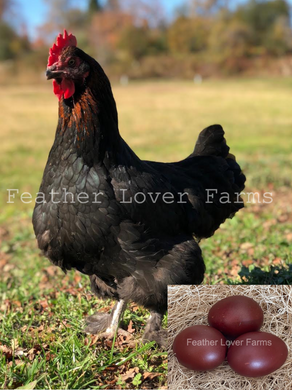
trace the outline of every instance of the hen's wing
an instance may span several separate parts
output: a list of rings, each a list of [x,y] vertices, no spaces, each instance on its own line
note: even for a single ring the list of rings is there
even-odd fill
[[[200,238],[211,236],[225,219],[233,216],[237,211],[243,207],[243,202],[240,196],[240,192],[244,189],[245,177],[236,161],[234,156],[229,154],[229,148],[226,144],[222,127],[218,125],[214,125],[207,128],[200,133],[198,140],[193,153],[185,160],[175,163],[167,163],[147,162],[154,168],[181,194],[185,194],[186,208],[189,232]]]
[[[129,220],[125,220],[120,224],[117,238],[119,245],[119,262],[118,267],[113,255],[110,251],[104,261],[108,270],[108,273],[114,275],[119,283],[117,288],[119,297],[127,301],[132,300],[141,304],[150,309],[155,308],[163,313],[166,309],[166,293],[167,285],[174,284],[198,284],[202,282],[204,275],[205,268],[200,249],[197,243],[191,235],[179,234],[176,236],[169,236],[153,234],[144,224],[138,223],[134,223]]]

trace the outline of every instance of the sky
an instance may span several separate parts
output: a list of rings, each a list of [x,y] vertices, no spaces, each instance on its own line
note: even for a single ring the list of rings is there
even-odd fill
[[[19,4],[20,8],[20,13],[23,17],[25,23],[28,29],[29,36],[33,39],[37,26],[41,25],[46,19],[46,12],[47,10],[45,1],[41,0],[17,0],[17,4]],[[183,0],[161,0],[163,4],[168,15],[170,16],[172,13],[178,6],[183,4]],[[79,8],[86,8],[87,4],[88,4],[88,0],[80,0],[75,2]]]
[[[17,3],[20,7],[20,13],[23,17],[25,23],[27,27],[29,36],[33,39],[37,26],[43,24],[46,18],[46,10],[47,12],[46,4],[44,0],[16,0]],[[172,15],[174,10],[186,2],[183,0],[161,0],[162,4],[163,4],[166,11],[168,18]],[[89,0],[74,0],[73,2],[80,8],[86,9]],[[231,0],[230,3],[235,5],[246,0]],[[288,0],[288,3],[292,5],[292,0]],[[107,0],[101,0],[101,3],[103,3]]]

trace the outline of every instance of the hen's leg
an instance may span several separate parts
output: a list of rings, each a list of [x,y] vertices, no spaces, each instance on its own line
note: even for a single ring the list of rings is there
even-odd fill
[[[150,316],[148,319],[145,329],[143,337],[143,341],[145,342],[154,341],[160,346],[164,348],[168,347],[167,346],[167,330],[163,329],[162,328],[162,324],[163,314],[154,311],[150,311]]]
[[[100,334],[101,337],[109,338],[113,338],[117,331],[120,334],[129,334],[118,327],[119,323],[122,318],[124,311],[126,307],[126,302],[123,300],[119,300],[115,305],[110,314],[108,313],[103,313],[101,314],[97,313],[89,317],[87,317],[86,322],[85,332],[92,334]]]

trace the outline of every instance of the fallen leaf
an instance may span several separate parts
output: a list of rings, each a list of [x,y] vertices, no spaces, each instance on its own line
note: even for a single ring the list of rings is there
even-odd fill
[[[285,214],[278,217],[278,222],[283,223],[287,221],[288,221],[289,218],[287,214]]]
[[[245,251],[247,251],[249,249],[254,247],[254,244],[247,242],[243,243],[240,245],[240,247],[241,249]]]
[[[44,325],[42,325],[44,324],[40,325],[37,329],[38,332],[42,332],[44,329]]]
[[[13,350],[5,345],[0,345],[0,352],[2,352],[6,358],[7,359],[9,360],[12,359],[13,354]]]
[[[281,264],[283,260],[281,258],[277,257],[272,261],[274,265]]]
[[[6,258],[2,258],[3,255],[4,254],[0,253],[1,258],[0,259],[0,269],[4,268],[4,266],[8,263],[8,259]]]
[[[134,368],[129,369],[126,373],[121,375],[121,379],[124,381],[126,381],[130,379],[133,379],[135,376],[139,371],[138,367],[134,367]]]
[[[50,352],[49,352],[47,353],[46,354],[46,361],[49,361],[56,357],[56,355]]]
[[[26,353],[25,350],[22,348],[18,348],[14,351],[13,355],[16,356],[23,356],[27,355],[27,351]]]
[[[15,265],[11,264],[6,264],[5,266],[4,264],[3,270],[6,274],[7,273],[11,271],[11,270],[15,268]]]
[[[58,271],[58,270],[56,266],[50,266],[46,268],[45,267],[44,272],[45,272],[50,276],[55,276]]]
[[[134,321],[130,320],[127,331],[132,334],[133,332],[134,334],[135,330],[133,327],[133,322]]]
[[[39,302],[40,306],[41,305],[43,309],[46,309],[49,305],[47,300],[46,299]]]
[[[17,366],[22,366],[27,364],[22,360],[20,359],[14,359],[14,364]]]
[[[145,372],[143,374],[143,380],[150,379],[152,380],[154,378],[162,375],[161,373]]]
[[[99,339],[99,335],[91,335],[91,339],[90,346],[92,346],[97,343],[97,342]]]
[[[246,266],[247,268],[250,264],[251,265],[255,262],[253,260],[249,259],[248,260],[244,260],[242,261],[242,265]]]
[[[20,387],[17,387],[17,389],[30,390],[31,390],[35,389],[36,383],[37,385],[37,380],[34,381],[28,384],[24,385]]]
[[[108,366],[104,369],[107,371],[116,371],[117,370],[117,366],[113,365],[109,366]]]

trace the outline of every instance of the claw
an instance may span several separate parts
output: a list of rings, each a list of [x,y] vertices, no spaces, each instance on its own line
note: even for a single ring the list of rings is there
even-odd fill
[[[126,306],[126,304],[123,300],[119,300],[121,301],[117,302],[111,313],[97,313],[91,316],[86,318],[86,326],[84,330],[86,333],[93,334],[102,335],[101,338],[113,338],[118,329],[119,324]],[[128,338],[128,331],[127,336]]]
[[[118,328],[117,331],[115,329],[109,328],[104,332],[99,334],[98,337],[101,338],[105,338],[110,340],[114,338],[116,333],[117,333],[117,336],[121,336],[124,337],[129,338],[133,337],[132,334],[121,328]]]

